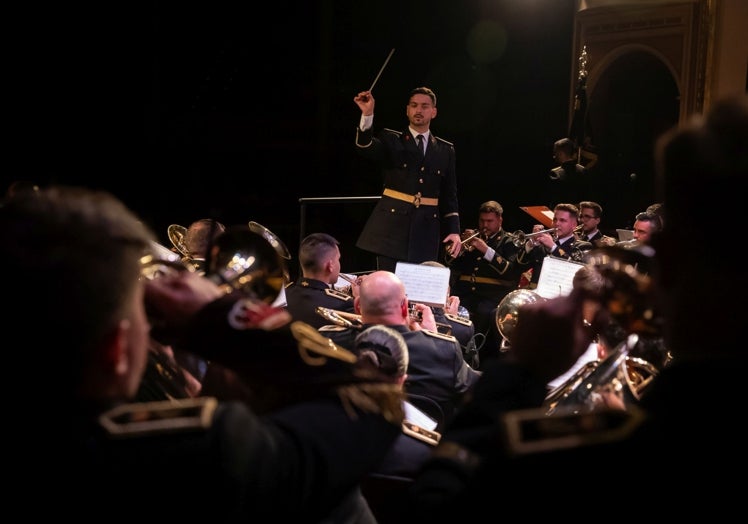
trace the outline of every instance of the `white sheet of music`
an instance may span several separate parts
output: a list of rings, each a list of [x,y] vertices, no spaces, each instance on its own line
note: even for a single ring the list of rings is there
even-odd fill
[[[410,302],[416,302],[438,307],[445,307],[449,287],[450,269],[445,267],[437,267],[411,263],[397,262],[395,273],[405,285],[406,294]]]
[[[576,273],[584,264],[570,261],[556,257],[550,256],[546,256],[543,260],[542,268],[540,274],[537,287],[534,291],[545,299],[568,295],[571,291],[573,286],[573,278]]]

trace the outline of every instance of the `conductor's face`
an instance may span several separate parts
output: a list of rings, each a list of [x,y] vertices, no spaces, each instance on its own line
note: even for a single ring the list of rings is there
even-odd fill
[[[424,94],[415,94],[410,99],[406,110],[407,116],[411,126],[419,130],[425,130],[429,128],[430,122],[437,114],[437,110],[429,96]]]

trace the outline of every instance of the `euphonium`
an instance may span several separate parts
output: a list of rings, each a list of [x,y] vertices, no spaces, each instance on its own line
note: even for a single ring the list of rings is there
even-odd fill
[[[545,402],[548,416],[563,409],[576,413],[595,410],[598,406],[617,407],[623,409],[633,400],[639,400],[651,382],[659,373],[657,367],[643,359],[629,356],[639,342],[639,336],[631,333],[625,341],[621,342],[611,354],[603,360],[589,362],[564,383],[553,390],[547,396]]]

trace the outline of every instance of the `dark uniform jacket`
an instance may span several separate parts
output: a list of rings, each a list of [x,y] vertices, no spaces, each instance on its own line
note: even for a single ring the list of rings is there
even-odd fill
[[[445,420],[449,420],[462,397],[478,380],[480,373],[469,366],[464,359],[460,345],[456,338],[426,330],[412,331],[405,325],[389,326],[403,335],[409,350],[408,378],[405,384],[406,393],[429,397],[441,405]],[[353,347],[353,342],[360,330],[335,327],[330,330],[322,328],[321,332],[342,347]]]
[[[584,238],[581,239],[590,243],[595,247],[601,247],[613,245],[617,242],[615,238],[605,235],[598,229],[595,234],[590,237]]]
[[[287,309],[294,319],[303,321],[317,328],[329,322],[315,311],[318,306],[335,310],[353,313],[354,309],[353,297],[343,292],[333,289],[323,281],[303,277],[285,288]]]
[[[558,258],[561,258],[578,262],[582,262],[585,254],[594,247],[591,243],[579,239],[575,236],[571,236],[555,247],[549,254]]]
[[[289,522],[317,522],[354,493],[362,476],[379,464],[401,431],[403,392],[396,386],[358,375],[352,362],[336,358],[329,341],[308,325],[291,321],[286,311],[231,294],[209,304],[197,314],[184,339],[174,338],[175,347],[202,352],[201,356],[231,366],[250,386],[259,385],[264,391],[281,390],[277,397],[285,401],[261,412],[245,403],[221,402],[209,397],[120,405],[109,411],[107,407],[78,405],[65,410],[73,419],[56,431],[47,448],[58,451],[52,455],[67,461],[67,468],[50,468],[50,474],[75,475],[74,486],[55,507],[63,514],[74,515],[82,522],[108,520],[134,522],[146,518],[158,522],[266,522],[286,517]],[[294,399],[282,390],[299,391]],[[62,490],[65,484],[53,484]]]
[[[360,235],[356,245],[363,250],[398,260],[414,263],[439,259],[442,237],[452,233],[459,234],[460,230],[456,174],[455,150],[452,144],[431,134],[425,157],[420,150],[408,129],[403,132],[385,129],[375,138],[371,127],[368,131],[357,130],[356,149],[361,155],[378,163],[381,167],[384,179],[384,194],[375,206]]]
[[[513,243],[514,237],[502,229],[486,240],[486,244],[495,251],[494,259],[486,260],[481,252],[476,250],[468,251],[454,259],[450,265],[453,282],[451,288],[453,293],[460,297],[461,301],[469,301],[471,297],[477,297],[491,301],[495,307],[510,292],[517,288],[522,272],[529,268],[517,262],[517,256],[518,247]]]

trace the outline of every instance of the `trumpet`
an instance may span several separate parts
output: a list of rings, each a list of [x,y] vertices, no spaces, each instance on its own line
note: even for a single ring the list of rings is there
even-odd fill
[[[451,255],[448,250],[445,256],[447,263],[452,262],[456,258],[460,256],[465,253],[473,250],[473,246],[471,245],[471,241],[482,234],[480,230],[465,230],[461,236],[469,235],[460,241],[462,247],[460,253],[455,257]]]
[[[523,247],[526,243],[534,238],[539,235],[544,234],[553,234],[556,232],[556,228],[550,228],[531,233],[525,233],[522,231],[517,231],[512,234],[513,238],[513,242],[516,247]]]

